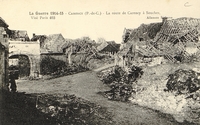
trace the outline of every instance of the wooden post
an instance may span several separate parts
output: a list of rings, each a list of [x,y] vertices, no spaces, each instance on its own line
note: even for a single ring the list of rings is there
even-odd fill
[[[71,57],[73,50],[71,49],[73,49],[71,45],[71,48],[68,54],[68,57],[69,65],[73,64],[72,63]]]

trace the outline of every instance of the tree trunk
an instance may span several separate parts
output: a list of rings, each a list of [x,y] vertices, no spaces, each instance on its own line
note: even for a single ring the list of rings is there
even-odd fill
[[[69,52],[68,55],[68,60],[70,66],[72,63],[71,57],[72,53],[73,52]]]

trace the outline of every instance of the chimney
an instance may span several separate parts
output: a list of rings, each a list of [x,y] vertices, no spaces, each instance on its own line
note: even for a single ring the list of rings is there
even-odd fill
[[[169,17],[162,17],[162,23],[164,23],[168,18]]]

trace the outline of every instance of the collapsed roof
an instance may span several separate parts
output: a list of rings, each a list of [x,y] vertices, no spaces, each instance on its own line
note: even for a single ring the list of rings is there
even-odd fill
[[[186,50],[186,49],[188,45],[188,41],[194,43],[189,46],[195,48],[200,48],[199,44],[200,28],[200,19],[192,18],[179,18],[177,19],[167,19],[160,23],[143,24],[141,25],[137,28],[133,30],[127,30],[127,32],[124,32],[123,37],[126,36],[123,46],[119,53],[119,54],[124,55],[130,54],[130,48],[132,47],[134,52],[138,52],[144,56],[149,56],[164,55],[169,57],[169,59],[173,61],[173,57],[180,53],[184,56],[188,58],[189,54]],[[145,46],[141,44],[144,40],[146,44]]]

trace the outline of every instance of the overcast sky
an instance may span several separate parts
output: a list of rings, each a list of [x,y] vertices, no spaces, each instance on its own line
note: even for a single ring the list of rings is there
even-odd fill
[[[161,22],[162,20],[161,16],[167,16],[175,18],[184,17],[189,17],[200,18],[200,0],[136,0],[74,0],[11,0],[0,0],[0,15],[8,24],[10,29],[15,30],[27,30],[30,38],[31,38],[33,33],[49,35],[50,34],[56,34],[60,33],[66,38],[74,39],[79,38],[83,36],[88,36],[92,39],[97,40],[97,38],[102,37],[108,40],[113,40],[119,43],[122,41],[122,35],[124,28],[137,28],[140,24],[144,23],[146,24],[154,22]],[[32,19],[30,13],[34,13],[34,17],[36,12],[45,12],[49,13],[48,18],[50,17],[50,12],[64,12],[64,15],[55,16],[56,19],[52,20],[52,19]],[[107,13],[118,12],[126,12],[126,15],[106,15],[106,10]],[[101,12],[101,15],[85,15],[85,12]],[[70,12],[82,12],[84,15],[69,15]],[[157,12],[160,14],[146,14],[146,11],[151,12]],[[158,19],[147,19],[148,16],[154,17],[158,17]],[[135,13],[131,15],[127,14],[128,12]],[[141,14],[135,14],[141,11]],[[36,16],[40,18],[40,14]]]

